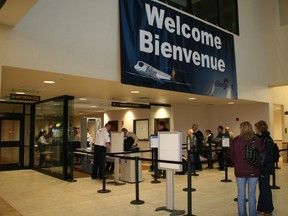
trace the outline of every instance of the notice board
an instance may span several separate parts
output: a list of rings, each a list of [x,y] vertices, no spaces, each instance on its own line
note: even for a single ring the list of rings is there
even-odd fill
[[[158,132],[158,159],[161,160],[167,160],[172,161],[181,162],[181,164],[159,162],[158,165],[159,169],[170,170],[178,171],[182,171],[182,132]]]

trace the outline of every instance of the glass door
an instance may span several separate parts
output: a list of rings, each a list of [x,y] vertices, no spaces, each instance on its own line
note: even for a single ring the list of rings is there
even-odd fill
[[[0,118],[0,170],[4,170],[19,169],[23,167],[24,160],[23,153],[24,149],[23,142],[23,118],[17,116],[17,115],[13,116],[9,116],[1,115]]]

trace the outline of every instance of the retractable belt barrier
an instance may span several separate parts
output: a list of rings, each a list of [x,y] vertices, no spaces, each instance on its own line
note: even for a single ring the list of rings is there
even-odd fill
[[[140,150],[142,151],[134,152],[128,151],[124,152],[110,153],[103,153],[103,160],[106,161],[106,156],[118,158],[128,160],[135,160],[135,195],[136,199],[129,202],[132,204],[144,204],[145,202],[138,197],[140,197],[139,188],[139,173],[138,166],[139,160],[146,161],[154,162],[156,166],[158,162],[165,163],[179,164],[183,164],[183,161],[179,162],[180,161],[159,160],[156,157],[154,160],[150,158],[134,157],[129,157],[124,154],[142,153],[147,152],[152,152],[152,150]],[[197,189],[192,188],[192,183],[191,176],[193,176],[193,171],[195,174],[195,155],[196,151],[194,146],[193,148],[187,151],[188,156],[187,161],[188,165],[187,170],[187,188],[182,190],[188,192],[187,207],[189,216],[193,216],[192,211],[192,192]],[[215,151],[225,151],[224,157],[225,173],[225,179],[221,180],[221,182],[232,182],[228,178],[228,168],[227,164],[228,152],[228,148],[219,148],[214,150],[207,146],[211,152]],[[112,192],[106,188],[106,181],[104,177],[103,179],[102,189],[97,191],[100,193],[107,193]],[[276,186],[276,182],[275,169],[277,165],[275,161],[275,165],[273,173],[273,184],[270,189],[280,189],[280,187]],[[205,161],[200,163],[202,164],[211,162],[213,163],[219,161],[217,160]],[[75,181],[72,173],[72,179],[68,180],[71,182]],[[278,152],[288,151],[288,149],[282,149]],[[105,162],[102,168],[105,174]],[[155,172],[154,180],[157,180],[157,176]],[[74,166],[72,162],[72,171]],[[205,149],[204,145],[201,149]],[[187,147],[183,147],[183,149],[187,149]],[[157,167],[153,172],[157,171]],[[182,145],[187,145],[186,143]],[[93,153],[90,154],[93,155]]]

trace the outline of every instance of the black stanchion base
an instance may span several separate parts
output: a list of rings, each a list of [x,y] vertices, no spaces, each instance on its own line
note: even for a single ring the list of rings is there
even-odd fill
[[[238,202],[238,198],[234,198],[234,201],[237,202]],[[248,199],[246,199],[246,202],[248,202]]]
[[[191,176],[199,176],[199,174],[195,173],[191,173]]]
[[[96,191],[99,193],[110,193],[111,191],[112,190],[103,189],[101,190]]]
[[[275,169],[282,169],[279,167],[275,167]]]
[[[271,189],[280,189],[280,187],[278,186],[270,186]]]
[[[67,182],[76,182],[78,181],[74,179],[71,179],[67,180]]]
[[[228,182],[226,183],[231,182],[233,181],[229,179],[224,179],[220,181],[223,182]]]
[[[142,200],[134,200],[130,202],[131,204],[136,205],[144,204],[145,202]]]
[[[153,184],[157,184],[162,182],[158,180],[154,180],[150,182]]]
[[[127,183],[116,181],[110,181],[112,182],[107,182],[107,184],[113,184],[117,186],[121,186],[126,184]]]
[[[186,192],[188,192],[188,188],[183,188],[182,190]],[[193,192],[197,190],[195,188],[191,188],[192,193]]]
[[[161,207],[159,207],[154,210],[157,211],[161,211],[162,210],[167,211],[172,213],[170,214],[171,216],[176,215],[183,215],[185,212],[185,210],[174,210],[176,209],[173,210],[169,209],[165,206]]]

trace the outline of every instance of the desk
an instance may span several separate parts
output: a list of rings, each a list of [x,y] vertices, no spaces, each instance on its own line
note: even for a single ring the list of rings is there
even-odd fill
[[[81,171],[85,172],[86,173],[92,173],[93,165],[93,154],[92,150],[88,150],[83,148],[76,148],[76,151],[73,152],[74,156],[76,156],[80,158],[81,167]]]

